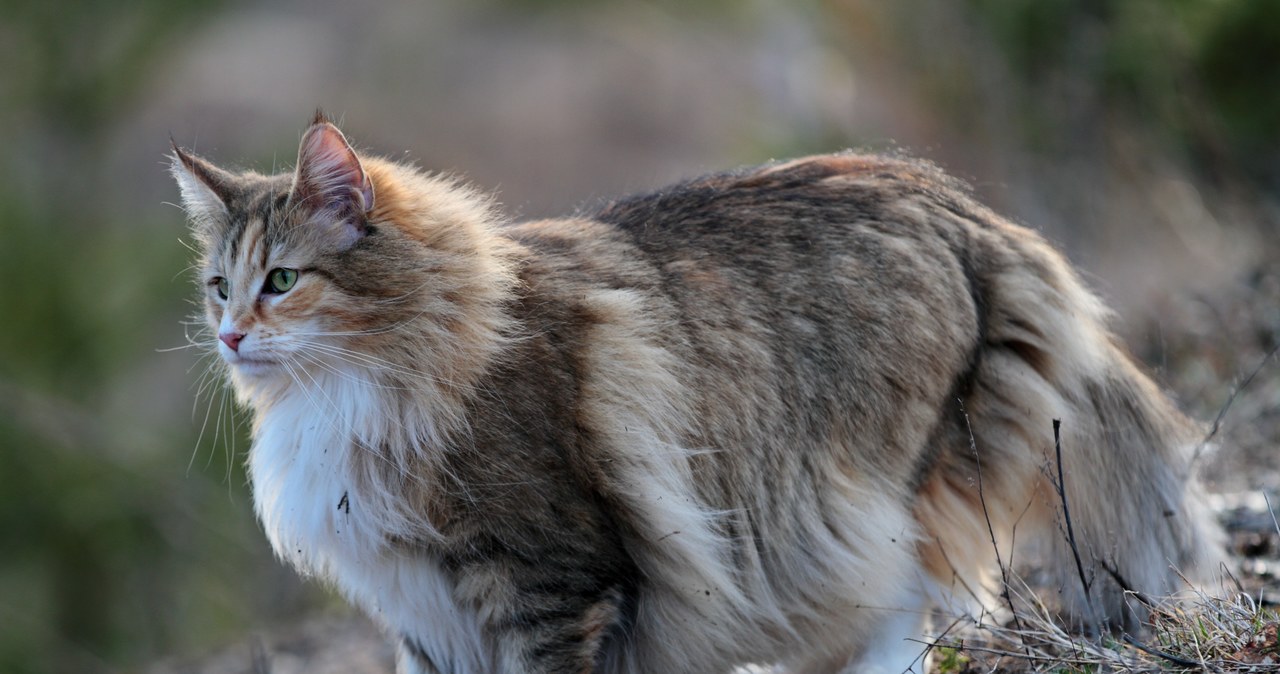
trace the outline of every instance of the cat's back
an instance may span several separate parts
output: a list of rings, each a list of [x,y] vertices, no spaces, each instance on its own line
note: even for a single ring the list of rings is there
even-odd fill
[[[507,231],[524,249],[520,317],[532,334],[554,335],[558,362],[649,363],[619,375],[615,367],[575,370],[589,381],[598,370],[615,379],[663,381],[659,369],[684,385],[687,396],[656,390],[633,401],[643,407],[655,400],[689,400],[683,407],[702,431],[696,441],[711,446],[769,446],[782,431],[830,437],[855,409],[855,425],[879,423],[881,410],[935,407],[970,360],[978,335],[977,303],[969,279],[969,237],[983,216],[955,184],[931,164],[885,157],[848,154],[819,156],[703,177],[650,193],[621,199],[574,218],[521,223]],[[808,419],[804,430],[795,427],[797,415]]]
[[[507,231],[534,254],[533,267],[547,266],[596,278],[623,277],[610,282],[643,282],[636,261],[657,272],[665,290],[673,293],[731,291],[739,295],[763,284],[776,291],[786,291],[779,281],[801,284],[791,290],[813,292],[812,284],[855,268],[872,269],[887,276],[950,284],[955,281],[915,273],[928,266],[969,263],[969,237],[975,227],[988,228],[992,214],[968,198],[965,187],[929,162],[893,157],[847,153],[815,156],[703,176],[653,191],[618,199],[570,218],[519,223]]]
[[[836,154],[815,156],[705,176],[659,190],[613,201],[593,213],[591,218],[611,224],[629,236],[637,246],[658,256],[697,255],[738,264],[761,257],[777,260],[782,253],[803,257],[875,232],[923,241],[935,231],[922,231],[915,221],[921,214],[909,212],[910,204],[926,208],[928,221],[935,222],[940,213],[960,213],[967,219],[980,219],[979,210],[965,195],[963,186],[929,162],[876,155]]]

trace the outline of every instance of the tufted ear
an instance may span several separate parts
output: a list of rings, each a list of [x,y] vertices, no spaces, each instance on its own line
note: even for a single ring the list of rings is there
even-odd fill
[[[206,240],[214,235],[214,229],[221,224],[225,224],[229,214],[228,205],[238,191],[239,183],[235,176],[200,158],[186,152],[171,141],[173,155],[170,170],[179,186],[184,207],[198,236]]]
[[[348,248],[365,235],[368,214],[374,207],[374,189],[357,156],[339,129],[318,113],[316,119],[304,134],[300,144],[297,168],[289,200],[291,205],[312,213],[314,221],[333,228],[330,234],[341,248]]]

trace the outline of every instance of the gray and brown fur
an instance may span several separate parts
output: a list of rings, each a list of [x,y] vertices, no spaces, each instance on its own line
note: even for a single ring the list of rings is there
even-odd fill
[[[287,202],[297,178],[224,173],[180,152],[186,170],[213,175],[228,211],[211,215],[188,198],[208,257],[247,256],[257,238],[306,250],[307,269],[321,277],[295,310],[359,332],[347,345],[404,369],[374,372],[387,415],[428,420],[388,434],[351,470],[363,493],[382,494],[398,517],[384,554],[432,563],[448,578],[455,603],[477,616],[486,661],[502,672],[725,672],[743,663],[774,663],[794,671],[840,671],[872,649],[886,614],[990,600],[996,561],[988,520],[1006,563],[1013,545],[1038,546],[1072,615],[1095,625],[1131,626],[1136,618],[1109,570],[1141,592],[1162,596],[1181,588],[1180,576],[1213,569],[1219,538],[1188,470],[1196,430],[1154,386],[1107,329],[1108,312],[1049,244],[973,201],[963,187],[927,162],[851,154],[814,157],[701,178],[565,219],[509,224],[473,191],[415,169],[361,154],[375,197],[361,238],[349,249],[332,251]],[[1055,489],[1053,419],[1061,419],[1065,496],[1091,588],[1086,598],[1062,532],[1061,504]],[[451,672],[449,656],[407,637],[400,648],[403,671]],[[279,390],[244,395],[259,415]],[[278,315],[256,319],[289,329],[283,301]]]

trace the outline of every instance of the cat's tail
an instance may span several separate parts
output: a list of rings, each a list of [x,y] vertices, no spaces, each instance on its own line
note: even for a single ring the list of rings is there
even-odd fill
[[[1082,284],[1062,257],[1035,234],[993,220],[971,231],[971,278],[983,318],[983,334],[974,365],[937,440],[943,448],[931,472],[922,479],[916,514],[926,532],[921,555],[934,578],[964,595],[983,583],[980,569],[991,569],[996,558],[1007,569],[1035,560],[1060,595],[1064,612],[1092,626],[1129,627],[1146,615],[1142,599],[1164,597],[1188,589],[1187,580],[1205,580],[1216,573],[1222,558],[1222,535],[1191,472],[1202,434],[1137,367],[1106,326],[1109,311]],[[987,576],[988,587],[1002,580]]]

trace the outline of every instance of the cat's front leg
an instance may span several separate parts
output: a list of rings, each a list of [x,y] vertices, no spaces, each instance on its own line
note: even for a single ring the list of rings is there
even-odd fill
[[[503,671],[508,674],[547,674],[558,673],[591,674],[602,671],[601,666],[610,656],[608,649],[618,647],[617,637],[623,622],[623,597],[619,588],[611,588],[593,598],[582,596],[539,596],[531,593],[517,600],[518,608],[505,619],[497,621],[492,625]]]
[[[576,674],[594,674],[607,656],[609,637],[620,628],[621,594],[610,592],[600,600],[586,605],[583,611],[568,609],[567,602],[564,610],[552,608],[545,599],[529,598],[516,604],[524,604],[490,626],[490,642],[496,650],[490,658],[499,664],[497,671],[506,674],[545,674],[566,672]],[[438,662],[414,637],[402,636],[397,646],[396,674],[472,674],[478,666],[487,673],[489,665],[478,665],[467,660]]]
[[[411,637],[403,636],[398,643],[396,657],[396,674],[450,674],[440,670],[422,646]]]
[[[493,674],[587,674],[612,670],[630,641],[621,637],[634,622],[642,576],[621,539],[620,526],[591,500],[564,490],[565,478],[545,491],[558,494],[554,501],[535,492],[484,499],[487,517],[459,518],[437,553],[450,587],[451,602],[474,615],[478,645]],[[450,665],[437,659],[437,665],[447,671]]]

